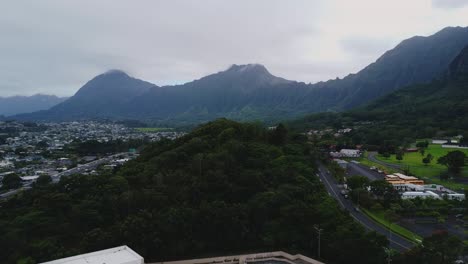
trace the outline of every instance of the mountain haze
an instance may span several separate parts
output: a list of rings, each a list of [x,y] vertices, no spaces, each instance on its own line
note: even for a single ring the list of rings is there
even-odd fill
[[[18,96],[4,97],[0,97],[0,115],[13,115],[23,113],[28,113],[48,109],[62,102],[68,98],[64,97],[59,97],[52,95],[37,94],[30,96]]]
[[[450,64],[447,74],[442,78],[426,84],[418,84],[405,87],[373,101],[366,105],[353,110],[339,113],[324,113],[314,114],[291,122],[289,127],[302,131],[314,128],[334,127],[338,128],[360,126],[359,131],[355,132],[355,137],[365,141],[359,143],[375,145],[385,144],[384,140],[393,140],[402,144],[421,138],[428,138],[436,136],[444,136],[465,135],[468,129],[468,47],[467,45]]]
[[[450,63],[468,43],[468,27],[448,27],[431,36],[425,37],[418,36],[403,41],[393,49],[386,52],[374,62],[356,74],[351,74],[344,78],[312,84],[286,80],[272,75],[262,64],[234,65],[225,70],[182,85],[160,87],[131,77],[120,71],[114,70],[98,76],[87,83],[70,99],[48,110],[26,115],[21,115],[14,117],[19,119],[48,120],[66,120],[95,118],[136,119],[157,122],[170,122],[179,124],[198,123],[221,117],[225,117],[238,120],[253,120],[276,121],[281,119],[297,117],[311,112],[334,111],[341,111],[365,104],[371,101],[408,85],[428,83],[434,79],[444,78],[449,72]]]

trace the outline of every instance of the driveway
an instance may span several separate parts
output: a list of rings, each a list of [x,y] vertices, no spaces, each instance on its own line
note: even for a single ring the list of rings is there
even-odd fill
[[[382,161],[376,158],[376,157],[378,153],[376,152],[368,152],[368,159],[373,162],[377,163],[381,165],[395,169],[402,171],[402,165],[395,164]]]

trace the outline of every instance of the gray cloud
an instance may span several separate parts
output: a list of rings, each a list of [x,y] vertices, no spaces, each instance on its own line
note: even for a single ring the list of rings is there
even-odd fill
[[[432,0],[433,7],[434,6],[438,8],[460,8],[468,5],[468,1],[466,0]]]
[[[392,42],[387,39],[383,38],[375,38],[359,36],[350,36],[340,40],[340,45],[347,53],[358,56],[370,56],[375,57],[376,54],[381,54],[392,47]]]
[[[353,21],[361,22],[348,14],[364,19],[373,10],[366,10],[370,0],[360,0],[354,5],[357,9],[341,13],[339,0],[255,0],[224,1],[214,0],[142,0],[138,1],[88,0],[73,1],[49,0],[31,1],[1,1],[0,6],[0,96],[20,94],[28,95],[38,92],[61,95],[71,95],[90,78],[109,69],[121,69],[139,78],[147,80],[159,85],[182,83],[225,69],[231,64],[262,63],[274,74],[290,79],[308,82],[314,82],[344,76],[375,60],[379,53],[390,46],[377,40],[383,36],[374,36],[375,29],[361,24],[352,25]],[[411,34],[419,34],[421,24],[430,32],[440,29],[440,25],[427,25],[427,18],[432,14],[425,14]],[[392,39],[401,39],[409,35],[394,33]],[[400,32],[401,25],[395,23],[395,32]],[[408,13],[413,20],[414,11]],[[406,0],[398,0],[404,5]],[[387,21],[395,18],[388,16]]]

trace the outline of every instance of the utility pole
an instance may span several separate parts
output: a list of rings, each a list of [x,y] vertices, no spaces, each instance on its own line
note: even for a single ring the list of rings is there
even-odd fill
[[[320,260],[321,244],[321,234],[323,230],[324,229],[319,228],[319,226],[315,225],[314,227],[318,234],[318,257]]]

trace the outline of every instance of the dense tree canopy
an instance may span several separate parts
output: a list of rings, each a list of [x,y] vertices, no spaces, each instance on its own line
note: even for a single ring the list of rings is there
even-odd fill
[[[448,167],[448,169],[456,174],[460,172],[461,166],[462,168],[465,164],[465,160],[466,156],[464,152],[458,150],[456,151],[452,151],[448,153],[444,156],[441,157],[436,161],[440,164],[442,164]]]
[[[322,257],[329,263],[348,263],[351,258],[357,263],[383,263],[387,239],[373,232],[368,233],[347,214],[340,209],[337,204],[327,193],[314,173],[314,160],[303,137],[289,134],[283,131],[266,130],[256,124],[241,124],[223,119],[201,126],[189,134],[174,141],[161,141],[148,146],[137,159],[129,162],[116,173],[93,176],[77,175],[61,179],[58,184],[48,184],[28,191],[1,204],[0,217],[0,259],[7,263],[14,263],[19,259],[43,261],[89,251],[126,244],[144,256],[146,261],[178,259],[189,257],[271,250],[286,250],[292,253],[299,252],[314,257],[317,251],[317,237],[314,226],[318,225],[322,230]]]
[[[16,174],[8,174],[4,176],[2,180],[2,188],[5,189],[15,189],[20,187],[21,185],[21,178]]]

